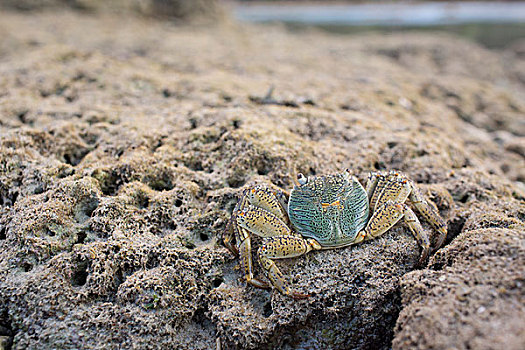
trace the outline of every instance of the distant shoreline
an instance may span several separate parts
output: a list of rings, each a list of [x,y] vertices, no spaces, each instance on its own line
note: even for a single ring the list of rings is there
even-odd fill
[[[525,23],[525,1],[509,2],[480,2],[460,1],[462,2],[384,3],[373,4],[367,3],[332,3],[324,5],[320,3],[264,2],[246,2],[233,4],[233,13],[235,18],[241,21],[254,22],[277,22],[299,23],[317,25],[343,25],[352,26],[375,25],[402,26],[417,26],[450,25],[473,23]]]

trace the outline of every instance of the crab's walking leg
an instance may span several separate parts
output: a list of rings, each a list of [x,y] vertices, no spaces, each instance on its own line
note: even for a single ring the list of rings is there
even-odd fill
[[[402,217],[404,219],[418,243],[422,247],[422,251],[419,263],[423,262],[429,254],[429,240],[427,235],[413,211],[405,204],[395,203],[391,201],[387,201],[376,210],[370,219],[365,229],[360,232],[354,243],[358,243],[364,240],[367,240],[375,238],[383,234],[398,222]]]
[[[232,225],[234,230],[238,230],[239,253],[242,270],[246,278],[247,282],[259,288],[266,288],[270,287],[267,283],[254,277],[253,272],[253,266],[251,250],[251,241],[250,232],[262,237],[269,237],[281,235],[291,235],[292,233],[287,225],[279,218],[267,210],[250,204],[246,204],[245,208],[234,216],[235,221]]]
[[[243,193],[234,210],[232,215],[225,228],[223,235],[223,244],[235,255],[239,255],[241,268],[246,278],[247,282],[259,288],[268,288],[269,284],[261,280],[254,278],[253,271],[251,240],[251,232],[264,237],[285,234],[290,234],[290,230],[285,223],[288,219],[285,208],[289,194],[275,186],[267,186],[264,185],[246,189]],[[235,239],[236,245],[232,244]]]
[[[367,193],[369,198],[370,210],[373,213],[375,209],[379,207],[388,200],[400,203],[404,203],[409,195],[411,188],[405,176],[395,171],[391,171],[389,172],[376,172],[371,174],[367,183]]]
[[[439,235],[437,239],[435,249],[439,248],[443,243],[447,235],[447,224],[441,217],[435,208],[427,202],[424,198],[421,193],[411,181],[412,190],[409,198],[414,206],[421,214],[439,233]]]
[[[381,176],[383,176],[376,172],[371,172],[369,175],[366,185],[366,190],[369,202],[370,203],[374,192]],[[373,208],[370,209],[373,210]]]
[[[245,229],[239,226],[239,239],[241,242],[239,245],[239,252],[240,262],[241,268],[245,276],[247,282],[258,288],[264,289],[269,288],[269,284],[253,276],[253,265],[251,251],[251,238],[249,232]]]
[[[269,237],[283,235],[290,235],[291,233],[290,229],[283,220],[266,210],[252,205],[247,205],[247,207],[236,216],[236,223],[241,227],[261,237]]]
[[[233,217],[229,219],[227,224],[224,230],[222,237],[223,242],[225,246],[230,252],[236,256],[238,256],[239,252],[237,248],[233,243],[234,238],[238,236],[239,235],[235,233],[235,227],[233,223]]]
[[[258,253],[260,262],[273,286],[275,286],[282,294],[289,295],[296,299],[302,299],[310,296],[292,290],[291,285],[276,265],[273,259],[278,259],[296,257],[307,253],[312,250],[318,250],[322,249],[321,245],[316,241],[312,239],[305,239],[300,236],[280,236],[268,238],[265,242],[259,249]]]
[[[424,230],[414,212],[407,205],[403,205],[404,209],[404,219],[418,243],[418,245],[422,247],[422,251],[417,265],[422,265],[425,261],[428,256],[430,248],[430,242],[427,234]]]
[[[288,222],[288,218],[285,207],[289,195],[287,193],[275,186],[262,185],[249,189],[244,190],[244,199],[250,204],[266,210],[276,216],[284,222]]]

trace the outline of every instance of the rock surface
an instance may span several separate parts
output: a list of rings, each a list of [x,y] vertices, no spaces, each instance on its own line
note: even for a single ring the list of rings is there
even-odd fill
[[[525,138],[523,57],[514,50],[502,53],[488,51],[472,43],[439,34],[333,36],[314,31],[291,34],[278,27],[250,27],[229,23],[212,27],[191,27],[147,20],[60,12],[28,15],[5,12],[0,15],[0,309],[0,345],[15,349],[79,348],[308,349],[449,349],[488,348],[524,349],[525,204]],[[311,293],[311,298],[296,302],[275,292],[253,289],[243,281],[235,259],[220,243],[220,235],[243,187],[269,181],[285,188],[291,187],[290,170],[294,167],[308,175],[332,173],[349,167],[363,182],[370,170],[398,169],[408,174],[437,205],[450,228],[445,246],[432,255],[427,267],[416,269],[419,249],[406,227],[400,224],[380,238],[355,247],[318,252],[279,263],[300,291]],[[263,98],[273,85],[272,99]]]

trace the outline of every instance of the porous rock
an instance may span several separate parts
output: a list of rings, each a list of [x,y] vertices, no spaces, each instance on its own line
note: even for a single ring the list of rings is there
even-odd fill
[[[465,348],[490,347],[523,348],[523,282],[524,160],[521,147],[525,133],[522,83],[512,77],[507,63],[522,56],[504,56],[456,38],[426,34],[368,35],[342,38],[314,31],[291,34],[278,27],[248,27],[230,23],[213,28],[187,27],[148,20],[45,11],[39,14],[1,13],[0,18],[0,134],[0,340],[14,349],[76,348],[311,349]],[[432,255],[428,266],[416,267],[420,251],[406,226],[398,225],[380,238],[354,247],[318,252],[278,263],[300,291],[312,296],[297,302],[276,292],[255,289],[245,283],[234,258],[220,243],[221,234],[242,189],[266,181],[290,189],[292,168],[311,176],[350,169],[363,182],[371,170],[399,169],[417,182],[427,197],[433,199],[449,226],[446,246]]]

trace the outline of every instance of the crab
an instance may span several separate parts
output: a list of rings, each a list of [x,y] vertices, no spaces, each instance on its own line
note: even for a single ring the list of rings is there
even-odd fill
[[[438,233],[435,246],[439,248],[447,236],[447,225],[438,212],[435,204],[425,199],[414,183],[403,174],[397,171],[381,172],[372,172],[369,177],[365,189],[348,169],[341,173],[306,178],[303,174],[298,174],[293,188],[290,193],[272,184],[254,186],[244,190],[226,226],[223,237],[224,245],[233,253],[239,256],[241,269],[248,283],[259,288],[269,288],[273,287],[283,294],[300,300],[309,296],[293,289],[291,284],[276,265],[274,260],[301,256],[311,251],[340,248],[356,244],[379,237],[402,219],[406,223],[422,250],[418,264],[422,264],[427,258],[430,251],[430,240],[414,212],[413,208],[422,215]],[[265,238],[257,253],[259,263],[266,275],[268,282],[254,276],[252,256],[252,235]]]

